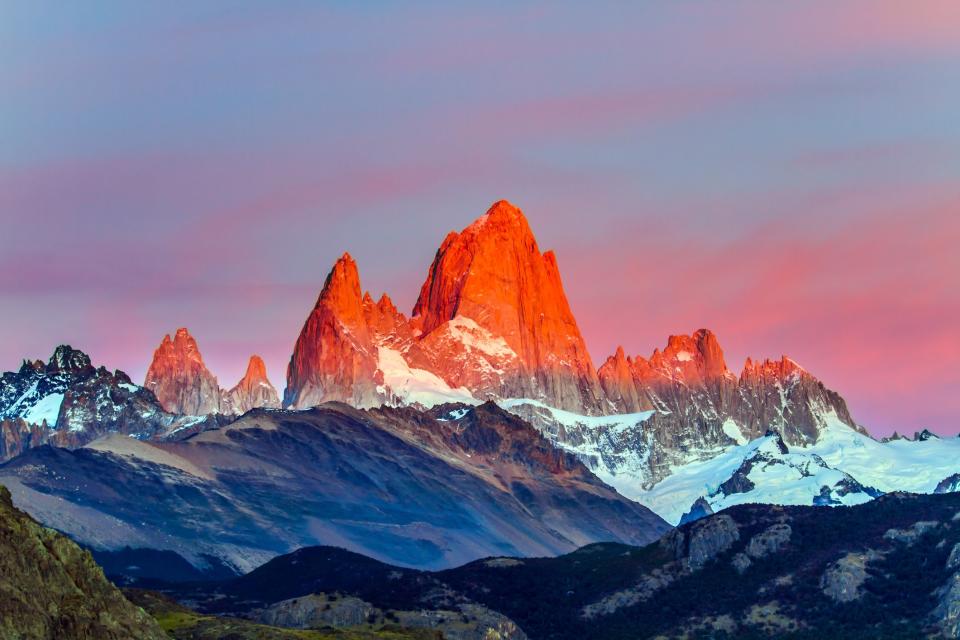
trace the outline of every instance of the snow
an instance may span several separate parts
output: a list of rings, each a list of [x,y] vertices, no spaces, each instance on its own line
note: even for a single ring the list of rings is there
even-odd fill
[[[746,444],[747,440],[743,435],[739,427],[735,421],[729,418],[728,418],[723,423],[722,428],[725,434],[731,438],[739,445]]]
[[[625,496],[646,505],[674,525],[698,497],[707,497],[715,510],[747,502],[789,505],[810,505],[824,485],[831,487],[848,475],[863,485],[883,492],[900,491],[930,494],[941,480],[960,471],[960,438],[916,442],[904,440],[881,443],[850,428],[831,412],[822,416],[825,424],[817,443],[803,447],[789,447],[789,454],[781,454],[774,448],[774,437],[763,437],[742,445],[731,447],[714,458],[677,467],[672,474],[649,490],[614,477],[607,481]],[[710,499],[710,495],[739,468],[740,464],[762,447],[765,452],[787,464],[780,465],[756,465],[748,476],[755,486],[753,491]],[[862,493],[852,493],[838,498],[842,504],[857,504],[870,498]],[[819,465],[818,458],[830,468]]]
[[[468,389],[464,387],[452,388],[442,379],[431,372],[421,369],[411,368],[398,350],[381,346],[378,349],[378,368],[383,373],[385,391],[389,391],[398,403],[412,405],[420,405],[427,408],[440,404],[458,402],[468,404],[479,404]]]
[[[37,392],[39,381],[34,381],[29,389],[22,394],[10,407],[5,413],[10,416],[14,416],[18,415],[20,409],[28,400],[30,398],[34,397]]]
[[[685,362],[693,360],[693,356],[690,352],[684,351],[680,351],[676,353],[676,358],[678,361]]]
[[[463,409],[457,409],[450,412],[443,418],[437,419],[442,422],[457,421],[463,418],[469,413],[470,409],[461,408]]]
[[[517,354],[513,351],[502,337],[495,336],[486,329],[477,324],[473,319],[458,314],[451,320],[447,324],[450,335],[464,346],[467,351],[476,350],[496,358],[517,358]]]
[[[64,397],[64,393],[53,393],[45,396],[36,402],[26,413],[23,417],[26,422],[33,424],[40,424],[45,421],[49,427],[55,427],[60,410]]]
[[[636,426],[650,418],[656,411],[648,411],[625,414],[614,414],[599,416],[587,416],[551,407],[538,400],[523,398],[498,401],[498,405],[503,409],[512,413],[516,413],[516,409],[525,405],[533,406],[548,412],[557,423],[567,427],[573,427],[577,426],[596,429],[603,427],[609,428],[615,433],[621,433],[625,430]]]
[[[136,385],[128,383],[120,383],[118,386],[121,388],[133,393],[134,393],[140,390],[140,387]]]
[[[713,451],[688,451],[690,462],[671,467],[669,476],[650,487],[648,460],[655,435],[643,425],[655,412],[600,416],[586,416],[550,407],[538,400],[521,398],[498,401],[503,409],[527,417],[533,407],[536,425],[548,436],[562,426],[578,445],[552,438],[557,446],[578,455],[599,478],[626,497],[643,504],[674,525],[698,497],[705,497],[715,511],[741,503],[761,503],[789,505],[812,505],[824,486],[831,488],[830,499],[846,506],[871,500],[869,493],[855,490],[844,495],[833,489],[848,479],[884,493],[898,490],[930,494],[941,480],[960,471],[960,438],[934,439],[918,442],[903,440],[881,443],[849,427],[832,411],[824,411],[818,416],[822,432],[816,443],[790,447],[787,454],[781,453],[776,436],[766,436],[747,442],[735,420],[725,420],[721,429],[736,443]],[[717,489],[735,473],[746,459],[761,453],[747,475],[755,488],[749,492],[726,495]]]

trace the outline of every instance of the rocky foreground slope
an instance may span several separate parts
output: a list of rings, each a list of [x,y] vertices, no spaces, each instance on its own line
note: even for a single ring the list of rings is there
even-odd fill
[[[341,550],[318,546],[278,558],[241,578],[198,586],[167,587],[173,595],[195,602],[201,610],[264,619],[282,619],[293,626],[329,619],[329,601],[349,598],[355,607],[366,606],[387,615],[392,611],[450,611],[472,606],[492,611],[515,623],[518,630],[531,639],[746,638],[956,638],[960,632],[960,494],[930,495],[890,494],[870,503],[845,509],[741,505],[674,530],[657,542],[641,548],[618,544],[595,544],[557,558],[489,558],[447,571],[425,572],[390,566]],[[287,616],[292,603],[300,603],[299,617]]]
[[[26,514],[14,508],[9,491],[0,485],[0,637],[21,640],[46,640],[54,637],[60,640],[128,640],[134,638],[145,640],[160,640],[167,637],[151,617],[138,607],[127,601],[117,588],[107,580],[88,552],[82,550],[65,536],[40,526]]]

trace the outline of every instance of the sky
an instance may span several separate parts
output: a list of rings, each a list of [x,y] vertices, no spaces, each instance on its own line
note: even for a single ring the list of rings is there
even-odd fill
[[[960,432],[960,6],[955,0],[676,3],[458,3],[342,2],[64,3],[0,1],[0,370],[16,369],[23,358],[47,358],[59,342],[83,349],[98,363],[141,379],[162,336],[186,325],[197,339],[208,366],[228,388],[241,377],[249,354],[261,354],[278,389],[297,335],[335,259],[346,250],[357,259],[364,288],[387,293],[408,314],[439,243],[503,197],[523,208],[543,250],[555,249],[570,302],[597,366],[620,344],[631,354],[648,355],[669,336],[707,327],[716,332],[733,371],[747,358],[790,356],[846,398],[855,418],[877,435],[928,427],[944,435]]]

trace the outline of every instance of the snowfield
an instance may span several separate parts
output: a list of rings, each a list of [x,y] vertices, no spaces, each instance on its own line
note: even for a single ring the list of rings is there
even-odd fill
[[[30,424],[42,424],[45,420],[48,427],[54,428],[56,426],[61,407],[64,397],[64,393],[53,393],[45,396],[40,399],[23,415],[23,419]]]

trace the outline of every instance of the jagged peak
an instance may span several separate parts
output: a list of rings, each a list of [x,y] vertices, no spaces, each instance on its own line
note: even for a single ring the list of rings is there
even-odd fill
[[[266,365],[262,358],[256,354],[250,356],[244,379],[251,380],[267,380]]]
[[[393,314],[397,314],[397,309],[391,298],[386,293],[382,293],[376,304],[379,309],[384,312],[389,312]]]
[[[69,345],[59,345],[55,349],[48,363],[47,368],[54,371],[75,371],[84,369],[92,366],[89,356],[85,353],[79,350],[74,349]]]
[[[357,264],[349,253],[345,252],[334,264],[326,279],[317,302],[317,306],[326,306],[341,311],[351,309],[355,312],[359,311],[364,299]]]
[[[512,226],[529,229],[528,223],[521,209],[517,207],[507,200],[502,199],[493,203],[486,212],[465,229],[462,233],[478,233],[486,228]]]

